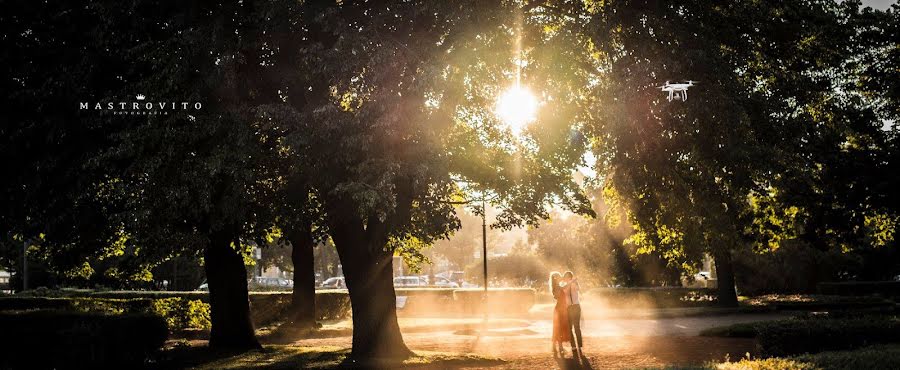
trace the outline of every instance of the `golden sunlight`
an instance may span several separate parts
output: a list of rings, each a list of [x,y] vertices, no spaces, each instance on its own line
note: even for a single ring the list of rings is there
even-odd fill
[[[515,134],[520,134],[526,125],[535,119],[538,106],[538,102],[534,95],[526,88],[517,85],[511,87],[501,94],[497,102],[496,109],[496,113],[501,120],[510,127]]]

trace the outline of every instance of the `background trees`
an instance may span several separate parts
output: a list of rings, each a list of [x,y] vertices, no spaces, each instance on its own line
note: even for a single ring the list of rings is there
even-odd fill
[[[640,0],[588,2],[566,0],[468,4],[398,1],[381,3],[246,1],[233,4],[94,1],[74,4],[22,3],[1,12],[5,100],[16,107],[0,130],[4,172],[10,174],[0,191],[4,265],[14,267],[18,247],[30,240],[29,253],[57,275],[94,284],[106,279],[136,287],[167,260],[202,258],[210,289],[213,327],[210,345],[243,348],[257,347],[248,315],[244,260],[250,240],[261,243],[277,233],[290,242],[295,278],[296,323],[311,324],[315,246],[331,237],[347,279],[354,310],[353,358],[407,356],[397,323],[391,264],[395,253],[421,258],[422,248],[450,235],[465,217],[455,207],[465,202],[474,216],[485,213],[481,201],[498,211],[493,227],[535,226],[561,208],[579,216],[624,209],[630,234],[572,216],[531,231],[548,263],[572,266],[575,250],[588,262],[583,269],[611,272],[597,280],[666,281],[677,271],[692,271],[705,253],[715,256],[723,303],[735,304],[734,275],[774,260],[778,266],[806,265],[804,290],[820,279],[863,277],[884,278],[896,273],[897,164],[897,14],[859,9],[859,2],[802,1],[721,3],[701,0],[674,3]],[[130,101],[137,93],[160,101],[199,102],[203,108],[152,115],[115,115],[78,109],[80,102]],[[509,86],[531,89],[541,106],[529,127],[519,127],[497,119],[496,100]],[[592,208],[573,172],[586,164],[585,150],[596,155],[597,184],[609,208]],[[664,81],[701,80],[687,101],[666,102],[657,87]],[[624,263],[632,252],[659,270],[659,280],[639,276]]]
[[[604,2],[588,10],[592,19],[576,27],[590,30],[588,51],[595,49],[601,78],[593,92],[601,109],[589,127],[607,194],[614,204],[625,207],[637,233],[629,240],[645,250],[657,250],[675,265],[694,265],[704,251],[714,255],[720,281],[720,303],[735,304],[732,259],[754,239],[777,244],[779,238],[791,238],[791,232],[759,233],[752,226],[758,199],[790,191],[784,181],[804,181],[805,174],[827,171],[813,176],[846,184],[867,180],[851,173],[838,174],[838,165],[821,163],[858,132],[868,139],[884,136],[878,119],[851,99],[845,99],[839,86],[849,79],[841,68],[859,54],[856,46],[866,27],[847,26],[860,20],[857,3],[815,3],[811,2],[737,3],[718,6],[702,1],[675,4],[641,1]],[[691,92],[689,101],[668,103],[656,88],[661,81],[700,80],[702,84]],[[807,193],[817,198],[835,196],[845,200],[853,197],[835,190]],[[832,135],[837,139],[819,154],[808,151]],[[822,237],[834,233],[808,226],[803,230]],[[850,209],[861,210],[875,203],[857,201]],[[825,217],[823,210],[809,212],[811,218]],[[871,167],[863,171],[876,175],[880,171]],[[867,186],[849,185],[860,190]]]

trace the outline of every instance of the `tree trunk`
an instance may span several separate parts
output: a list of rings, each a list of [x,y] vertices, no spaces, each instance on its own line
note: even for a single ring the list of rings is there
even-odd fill
[[[358,228],[351,233],[344,230],[332,234],[341,261],[351,301],[353,332],[351,359],[359,361],[382,360],[403,360],[413,355],[405,344],[399,328],[396,311],[396,295],[393,284],[392,253],[383,251],[384,245],[379,242],[374,242],[382,245],[372,245],[373,241],[368,238],[364,229]]]
[[[213,234],[204,254],[206,275],[209,289],[209,299],[211,310],[211,320],[212,326],[210,334],[209,347],[213,348],[235,350],[245,350],[262,348],[256,338],[250,316],[249,299],[247,284],[247,271],[242,257],[231,245],[233,238],[223,233]]]
[[[737,307],[738,303],[735,287],[735,279],[731,253],[727,251],[715,253],[714,257],[717,276],[718,304],[724,307]]]
[[[310,232],[301,231],[299,232],[290,232],[286,235],[291,244],[292,250],[291,258],[294,269],[294,282],[290,317],[292,326],[299,328],[317,328],[316,321],[314,254],[315,243]]]

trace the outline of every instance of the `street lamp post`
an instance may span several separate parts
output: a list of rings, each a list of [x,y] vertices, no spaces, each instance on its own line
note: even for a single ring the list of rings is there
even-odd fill
[[[487,253],[486,230],[486,210],[485,201],[482,196],[482,240],[483,248],[482,252],[483,260],[483,269],[484,291],[484,295],[485,305],[486,305],[488,289],[487,262]]]
[[[23,286],[22,290],[24,291],[28,289],[28,270],[27,253],[28,241],[23,238],[23,249],[22,260],[23,265],[22,272]]]

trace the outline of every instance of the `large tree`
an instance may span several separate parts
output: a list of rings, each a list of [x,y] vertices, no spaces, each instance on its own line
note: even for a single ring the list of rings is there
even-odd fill
[[[321,8],[311,3],[305,12],[315,14],[313,24],[307,24],[311,37],[300,47],[307,59],[300,66],[307,72],[305,89],[288,91],[283,105],[269,107],[274,119],[298,134],[293,147],[306,170],[315,174],[308,183],[319,195],[327,226],[340,256],[351,299],[354,325],[352,359],[408,357],[397,323],[391,264],[394,253],[412,253],[457,229],[459,222],[453,206],[467,199],[482,199],[500,210],[498,226],[505,227],[535,222],[546,215],[550,205],[561,204],[578,213],[592,212],[570,175],[584,150],[584,140],[571,128],[577,123],[576,92],[583,84],[565,73],[579,73],[572,60],[560,56],[568,51],[564,41],[536,22],[523,21],[515,4],[464,7],[446,3],[397,1],[375,7],[368,4],[342,3]],[[547,106],[521,139],[495,118],[494,103],[503,89],[515,83],[516,64],[522,66],[522,81],[534,81],[532,87]],[[520,38],[525,46],[518,54],[514,45]]]

